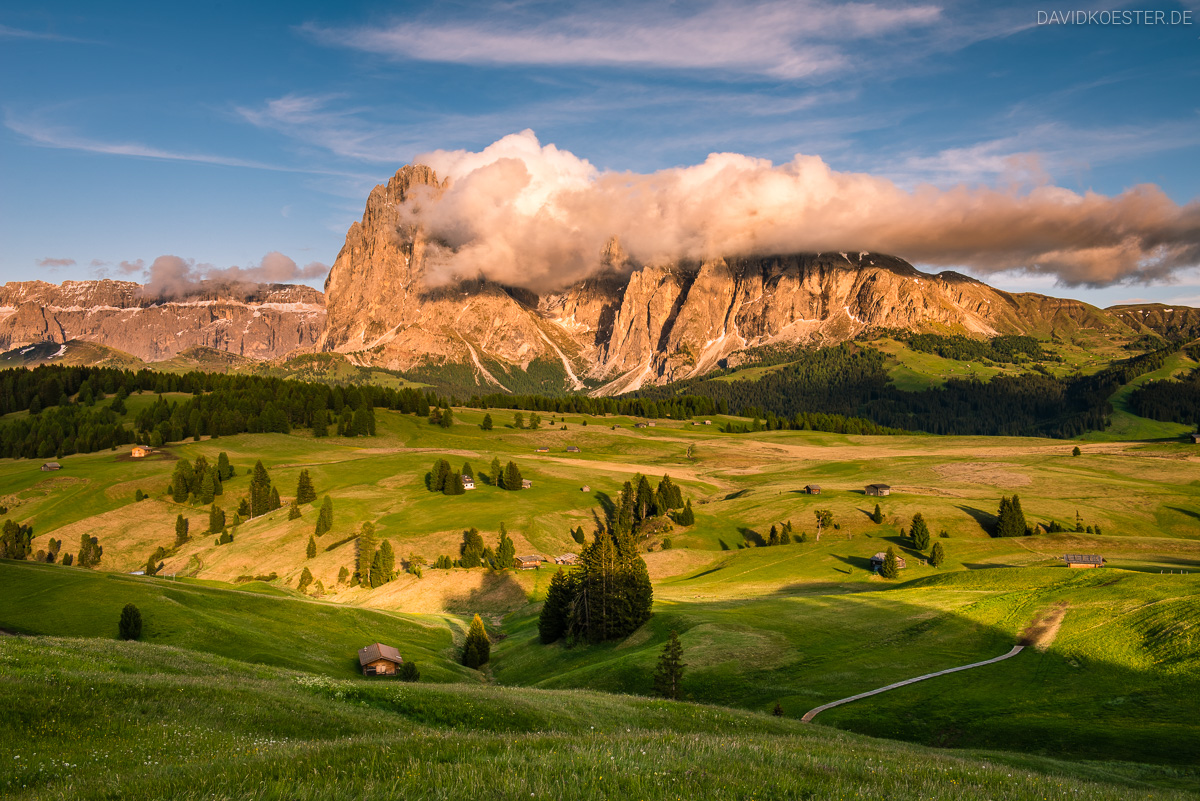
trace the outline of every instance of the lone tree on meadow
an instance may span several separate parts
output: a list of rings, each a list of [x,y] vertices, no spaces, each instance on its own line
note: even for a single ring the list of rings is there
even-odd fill
[[[134,604],[130,603],[124,606],[119,620],[118,627],[119,638],[123,640],[136,640],[140,639],[143,626],[140,610]]]
[[[824,527],[832,524],[833,518],[833,513],[829,510],[819,509],[814,511],[814,515],[816,519],[817,530],[816,531],[816,541],[819,542]]]
[[[333,529],[333,507],[331,497],[326,494],[319,512],[315,527],[315,535],[319,537]]]
[[[940,568],[943,563],[945,558],[944,549],[942,543],[938,542],[934,544],[929,560],[929,564],[935,568]]]
[[[879,572],[880,576],[886,579],[894,579],[898,577],[899,573],[899,568],[897,559],[897,555],[893,547],[889,547],[882,565]]]
[[[490,413],[485,413],[485,415],[480,426],[482,430],[487,431],[493,430],[494,424]]]
[[[870,517],[871,520],[876,524],[882,524],[883,520],[883,516],[880,505],[876,502],[874,510]]]
[[[214,503],[210,508],[209,519],[209,525],[208,529],[209,533],[219,534],[224,529],[226,520],[224,511]]]
[[[463,541],[460,547],[460,565],[464,568],[472,568],[481,566],[481,560],[484,550],[484,542],[477,529],[473,527],[463,532]]]
[[[176,547],[180,546],[186,543],[188,539],[189,521],[182,514],[178,514],[175,524],[175,541]]]
[[[309,559],[315,558],[317,554],[317,548],[315,538],[311,534],[306,547],[306,558]]]
[[[523,480],[519,469],[514,462],[510,461],[505,467],[503,475],[503,483],[502,485],[505,490],[520,490],[523,486]]]
[[[464,647],[462,663],[469,668],[476,669],[490,660],[490,641],[481,617],[476,613],[471,624]]]
[[[439,423],[440,427],[445,428],[450,428],[453,424],[453,414],[451,409],[447,408],[442,411]]]
[[[362,524],[360,535],[357,539],[356,569],[354,579],[355,583],[369,586],[371,570],[375,555],[377,543],[374,524],[368,521]]]
[[[308,469],[304,469],[300,472],[298,480],[295,500],[296,504],[306,504],[315,501],[317,498]]]
[[[676,632],[672,630],[669,638],[660,655],[653,678],[655,694],[676,701],[680,695],[680,685],[685,665],[682,660],[682,647]]]
[[[919,551],[923,551],[929,547],[931,538],[928,527],[921,513],[916,513],[913,518],[910,533],[914,548]]]

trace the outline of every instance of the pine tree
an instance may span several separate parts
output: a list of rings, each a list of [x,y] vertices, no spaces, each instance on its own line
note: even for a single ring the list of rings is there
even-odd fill
[[[210,508],[208,533],[219,533],[225,528],[225,514],[223,510],[214,503]]]
[[[924,551],[929,547],[931,536],[926,523],[921,513],[916,513],[912,520],[912,524],[909,535],[913,542],[913,548],[919,551]]]
[[[944,549],[942,543],[935,542],[929,558],[929,564],[935,568],[940,568],[943,563],[945,558]]]
[[[461,495],[465,493],[461,476],[458,472],[450,472],[447,477],[444,483],[443,492],[446,495]]]
[[[897,555],[893,547],[889,547],[883,564],[880,569],[879,574],[886,579],[894,579],[898,577],[899,569],[897,559]]]
[[[272,486],[271,488],[270,495],[269,507],[268,511],[273,511],[281,508],[281,499],[276,487]]]
[[[498,457],[493,459],[491,464],[490,479],[493,486],[499,487],[503,488],[503,475],[500,461],[499,461]]]
[[[1026,523],[1018,496],[1014,495],[1011,499],[1007,497],[1002,497],[997,516],[997,522],[995,536],[1000,537],[1009,537],[1024,536],[1026,532]],[[1080,524],[1079,529],[1083,530]]]
[[[298,504],[294,500],[289,506],[288,519],[289,521],[301,518],[302,514]]]
[[[218,456],[217,469],[219,477],[223,482],[233,477],[234,473],[234,469],[231,465],[226,452],[220,452]]]
[[[272,489],[269,476],[260,459],[254,466],[250,486],[250,515],[255,518],[270,511],[272,499],[271,494]]]
[[[445,492],[446,484],[451,473],[451,469],[448,461],[444,459],[438,459],[435,462],[430,474],[430,491],[439,493]]]
[[[236,512],[236,514],[240,519],[236,522],[241,522],[242,519],[246,519],[252,516],[250,502],[248,498],[244,497],[240,499]]]
[[[681,511],[677,513],[675,519],[678,524],[685,526],[692,526],[695,522],[694,513],[689,499]]]
[[[464,478],[474,478],[473,469],[469,462],[464,462],[460,474]]]
[[[875,507],[870,519],[876,524],[882,524],[883,520],[883,515],[879,504],[876,503]]]
[[[514,567],[515,557],[515,546],[512,539],[508,535],[503,521],[500,525],[499,542],[496,554],[497,567],[502,570]]]
[[[494,424],[490,413],[486,413],[482,421],[481,425],[481,429],[485,431],[489,431],[493,430]]]
[[[327,495],[324,499],[317,518],[315,529],[315,534],[318,538],[333,529],[333,506],[331,498]]]
[[[777,526],[773,524],[770,529],[767,546],[775,546],[780,544],[780,535]]]
[[[391,581],[395,574],[395,555],[389,540],[383,539],[374,557],[371,570],[371,587],[377,587]]]
[[[118,627],[119,638],[123,640],[139,640],[141,636],[143,625],[142,619],[139,608],[130,603],[125,605],[123,609],[119,620]]]
[[[567,634],[571,609],[576,595],[577,583],[573,572],[565,572],[560,568],[551,579],[544,604],[540,613],[538,626],[540,641],[544,644],[555,642]]]
[[[442,411],[442,412],[439,424],[442,428],[450,428],[453,424],[453,414],[451,409],[447,408]]]
[[[206,470],[203,475],[199,488],[198,499],[202,504],[211,504],[215,497],[215,486],[213,476],[211,471]]]
[[[309,559],[315,558],[317,554],[317,547],[314,535],[310,535],[306,548],[306,558]]]
[[[176,548],[186,543],[188,539],[189,522],[181,513],[177,517],[175,524]]]
[[[484,548],[483,540],[477,529],[471,528],[464,532],[463,541],[460,547],[460,565],[465,568],[480,567]]]
[[[212,477],[214,497],[219,497],[224,494],[223,483],[219,475],[218,469],[214,467],[209,468],[209,472]]]
[[[1073,456],[1077,457],[1081,455],[1081,450],[1078,446],[1074,446],[1072,453],[1072,457]]]
[[[677,701],[680,696],[680,686],[685,665],[682,660],[682,647],[676,632],[672,630],[669,638],[660,655],[653,678],[654,693],[662,697]]]
[[[308,567],[304,567],[298,582],[297,588],[302,594],[313,583],[313,576]]]
[[[296,492],[295,503],[301,505],[313,502],[317,498],[308,469],[302,469],[299,475]]]
[[[177,503],[182,503],[186,502],[190,493],[190,486],[192,474],[192,470],[190,465],[186,459],[181,459],[176,464],[172,477],[170,488],[170,493],[173,500]]]
[[[470,668],[475,669],[488,662],[490,658],[490,641],[483,622],[477,613],[473,619],[466,639],[463,658],[463,664]]]
[[[524,429],[525,426],[524,421],[524,417],[522,413],[518,411],[514,416],[514,427],[518,429]]]
[[[357,550],[355,583],[369,585],[371,569],[374,560],[376,549],[375,526],[370,522],[363,522],[357,542]]]
[[[529,423],[529,428],[532,430],[536,430],[540,428],[541,420],[540,416],[536,413],[531,413]]]
[[[513,461],[509,461],[505,467],[503,483],[504,490],[520,490],[523,486],[521,473]]]
[[[637,480],[634,511],[635,521],[640,522],[649,517],[652,511],[654,503],[654,497],[649,482],[644,475],[638,475]]]
[[[616,535],[623,535],[631,533],[636,521],[636,492],[631,481],[626,481],[623,485],[616,512],[615,531]]]

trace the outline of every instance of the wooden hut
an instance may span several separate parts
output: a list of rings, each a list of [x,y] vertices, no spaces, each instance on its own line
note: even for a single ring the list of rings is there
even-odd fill
[[[889,485],[876,483],[878,484],[871,484],[866,486],[865,490],[867,496],[876,496],[881,497],[890,495],[891,491],[891,487]]]
[[[40,469],[44,472],[56,471],[61,469],[61,464],[57,462],[47,462],[42,465]]]
[[[821,494],[821,485],[810,484],[805,486],[804,489],[805,493],[812,495],[817,495]]]
[[[550,449],[548,448],[550,447],[538,447],[535,452],[540,453],[548,453]]]
[[[579,446],[571,445],[566,448],[567,453],[581,453]]]
[[[539,555],[529,555],[516,557],[517,566],[522,570],[535,569],[539,568],[543,558]]]
[[[364,676],[389,675],[395,675],[397,669],[403,662],[398,650],[394,647],[378,643],[374,643],[359,650],[358,654],[361,668]]]
[[[522,479],[522,489],[528,489],[532,488],[532,481],[528,479]]]
[[[578,559],[578,555],[574,553],[566,553],[555,558],[554,562],[559,565],[571,566],[577,564]]]
[[[886,560],[887,555],[886,552],[878,552],[872,556],[870,561],[873,570],[877,572],[881,569]],[[902,569],[906,568],[906,560],[897,554],[896,561],[898,569]]]
[[[1191,434],[1191,439],[1193,444],[1200,444],[1200,432],[1196,432]]]
[[[1104,560],[1100,555],[1090,554],[1065,554],[1064,560],[1069,568],[1078,568],[1082,569],[1103,567]]]
[[[131,458],[143,458],[147,456],[151,453],[151,450],[145,446],[137,445],[132,448],[131,453]]]

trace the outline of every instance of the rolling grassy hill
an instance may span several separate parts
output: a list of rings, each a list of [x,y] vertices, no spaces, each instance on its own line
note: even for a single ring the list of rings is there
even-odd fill
[[[1013,438],[905,436],[873,437],[782,431],[735,435],[677,420],[635,430],[629,418],[570,415],[535,431],[512,428],[513,412],[491,409],[495,431],[481,431],[482,411],[459,409],[451,429],[379,409],[377,438],[312,438],[308,433],[243,435],[172,445],[161,458],[131,461],[123,451],[71,456],[60,473],[45,474],[32,461],[0,461],[0,494],[11,518],[34,526],[37,549],[54,536],[73,552],[81,534],[98,537],[105,550],[101,571],[139,570],[154,547],[172,547],[176,514],[190,518],[192,539],[167,559],[165,572],[197,575],[177,582],[34,564],[0,563],[0,628],[52,636],[111,638],[120,607],[131,600],[144,610],[149,642],[337,679],[353,675],[355,649],[373,640],[396,642],[429,681],[647,694],[652,667],[671,629],[680,632],[688,665],[683,691],[692,700],[766,713],[778,702],[790,719],[821,703],[920,674],[1001,654],[1047,610],[1066,609],[1057,638],[1006,662],[822,713],[822,725],[928,744],[1098,760],[1189,766],[1198,738],[1193,705],[1177,703],[1200,691],[1200,537],[1200,461],[1193,447],[1177,443],[1085,442],[1075,458],[1069,442]],[[338,571],[353,564],[357,526],[373,520],[401,559],[457,555],[463,529],[475,525],[492,546],[503,521],[523,554],[578,551],[569,529],[584,526],[640,471],[655,478],[668,472],[693,502],[697,523],[646,543],[657,603],[652,621],[622,643],[571,648],[536,643],[536,615],[552,571],[425,570],[422,578],[406,574],[374,590],[338,583]],[[285,508],[238,526],[233,544],[217,546],[205,530],[207,508],[175,502],[164,492],[176,459],[227,452],[237,471],[219,502],[230,513],[248,490],[250,465],[261,458],[283,496]],[[493,458],[516,461],[534,488],[513,493],[487,485],[456,498],[426,491],[423,475],[441,457],[485,471]],[[1001,540],[987,536],[1000,496],[1019,492],[1029,522],[1098,525],[1103,533],[1067,533]],[[303,552],[316,518],[315,503],[290,522],[285,509],[301,469],[310,470],[319,495],[334,499],[334,527],[311,560]],[[456,666],[454,639],[477,611],[500,639],[483,674]],[[935,570],[899,534],[919,511],[947,552],[947,564]],[[899,582],[882,581],[868,570],[869,556],[891,545],[910,561]],[[1109,561],[1104,571],[1070,572],[1059,561],[1065,552],[1097,552]],[[771,527],[788,519],[808,541],[758,548]],[[294,590],[306,566],[325,588],[321,603]],[[832,510],[835,523],[816,542],[813,512]],[[894,486],[891,497],[867,498],[862,486],[881,480]],[[236,584],[238,578],[274,572],[280,577],[269,584]],[[885,520],[878,526],[867,517],[878,499]],[[808,483],[822,484],[821,496],[801,493]],[[131,413],[151,395],[129,398]],[[152,496],[135,503],[137,488]]]
[[[787,719],[708,706],[587,692],[339,681],[162,646],[74,639],[1,637],[0,701],[7,712],[0,719],[6,758],[0,762],[0,787],[7,797],[23,799],[149,798],[348,799],[374,796],[441,799],[473,797],[516,798],[641,799],[943,798],[1013,801],[1058,799],[1187,799],[1187,772],[1123,764],[1079,764],[994,752],[949,752],[844,733]]]

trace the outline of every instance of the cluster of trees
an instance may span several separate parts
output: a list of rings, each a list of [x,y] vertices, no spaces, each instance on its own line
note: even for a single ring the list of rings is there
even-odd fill
[[[539,637],[546,644],[565,638],[570,642],[585,641],[594,643],[626,637],[649,619],[653,598],[652,589],[646,566],[632,534],[605,526],[597,531],[592,541],[581,553],[578,568],[568,571],[558,570],[552,578],[539,620]]]
[[[792,417],[778,417],[769,409],[764,415],[757,407],[742,410],[743,415],[755,418],[750,424],[728,422],[718,428],[723,433],[732,433],[739,434],[775,430],[807,430],[856,435],[892,435],[906,433],[901,429],[891,428],[879,425],[866,418],[816,412],[798,412]]]
[[[993,533],[993,537],[1015,537],[1032,535],[1032,531],[1027,525],[1018,494],[1014,494],[1011,498],[1006,496],[1002,497],[997,514],[997,522]]]
[[[450,408],[443,409],[435,406],[430,411],[428,418],[431,425],[437,425],[443,428],[450,428],[453,424],[453,414]]]
[[[496,570],[501,570],[516,567],[514,542],[508,534],[505,524],[501,521],[496,550],[486,546],[479,530],[473,527],[463,532],[463,540],[460,546],[460,558],[454,562],[447,556],[441,556],[435,563],[434,568],[461,567],[465,568],[486,567]]]
[[[455,473],[446,459],[438,459],[430,472],[426,474],[425,481],[429,491],[442,493],[448,495],[460,495],[465,493],[464,478],[474,479],[473,469],[468,461],[464,463],[460,471]]]
[[[511,461],[507,462],[502,468],[498,458],[494,458],[491,464],[490,481],[493,485],[509,491],[521,490],[523,486],[523,477],[517,465]]]
[[[1085,533],[1098,535],[1102,535],[1102,529],[1098,524],[1094,525],[1088,524],[1086,526],[1084,521],[1078,510],[1076,510],[1075,517],[1075,521],[1073,527],[1065,526],[1053,520],[1046,524],[1043,524],[1048,533],[1056,533],[1072,531],[1076,533]]]
[[[0,531],[0,558],[18,560],[26,560],[32,553],[32,540],[34,535],[32,527],[9,519],[5,521],[3,527]]]
[[[5,521],[0,530],[0,559],[27,560],[32,557],[34,561],[52,564],[56,562],[68,566],[75,564],[82,567],[91,568],[99,564],[103,551],[97,538],[85,534],[81,535],[78,556],[62,552],[62,541],[54,538],[50,539],[46,548],[33,552],[32,543],[34,532],[32,526],[11,520]]]
[[[945,551],[941,542],[935,542],[930,550],[932,537],[927,523],[922,513],[914,513],[907,535],[912,549],[922,552],[930,549],[929,565],[938,568],[944,563]],[[906,532],[901,528],[901,536],[905,536]],[[943,532],[941,536],[945,537],[949,535]]]
[[[915,334],[907,337],[907,344],[912,350],[935,354],[945,358],[963,361],[978,361],[987,360],[1004,363],[1014,363],[1024,359],[1041,361],[1055,358],[1053,354],[1044,351],[1037,339],[1027,336],[998,336],[988,340],[975,339],[961,335]]]
[[[370,522],[363,522],[356,543],[356,564],[351,585],[361,585],[376,588],[393,580],[396,576],[395,565],[395,554],[389,539],[378,540],[374,524]]]
[[[51,408],[28,416],[0,422],[0,458],[59,458],[76,453],[94,452],[132,443],[135,439],[134,433],[121,423],[121,416],[108,407],[92,408],[75,405]]]
[[[217,465],[209,465],[207,458],[200,454],[193,463],[183,457],[177,461],[172,476],[169,492],[175,502],[184,503],[191,498],[203,504],[212,504],[216,497],[223,495],[223,482],[233,477],[234,471],[225,452],[219,452]]]
[[[1194,368],[1183,380],[1164,380],[1148,381],[1136,389],[1129,398],[1130,407],[1137,415],[1155,420],[1182,423],[1192,425],[1200,425],[1200,368]]]
[[[605,508],[606,525],[619,535],[646,535],[662,527],[658,523],[676,510],[682,510],[674,517],[682,526],[695,523],[689,500],[685,505],[680,488],[665,474],[654,488],[644,475],[638,474],[633,480],[624,482],[619,498],[612,506]]]

